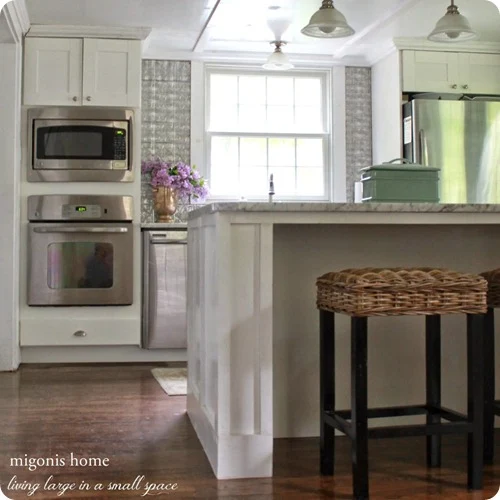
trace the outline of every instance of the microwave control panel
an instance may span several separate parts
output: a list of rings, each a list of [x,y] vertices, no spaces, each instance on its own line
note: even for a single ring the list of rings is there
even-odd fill
[[[102,209],[100,205],[76,205],[66,204],[62,206],[62,219],[100,219],[102,216]]]
[[[115,129],[113,145],[114,149],[114,160],[126,160],[126,153],[127,149],[126,138],[126,133],[125,129]]]

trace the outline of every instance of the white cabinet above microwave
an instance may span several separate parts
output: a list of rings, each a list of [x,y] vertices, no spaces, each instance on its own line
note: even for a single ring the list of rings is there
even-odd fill
[[[141,56],[141,42],[137,40],[119,40],[88,38],[33,38],[25,38],[24,77],[24,96],[23,101],[25,105],[101,106],[140,107]]]

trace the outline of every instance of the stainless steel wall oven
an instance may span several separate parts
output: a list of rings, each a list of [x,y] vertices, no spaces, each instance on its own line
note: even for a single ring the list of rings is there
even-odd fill
[[[128,182],[133,180],[133,140],[134,111],[112,108],[96,108],[50,107],[48,108],[32,108],[27,111],[28,129],[28,168],[27,179],[32,182],[45,181],[119,181]]]
[[[28,197],[29,240],[28,267],[28,305],[37,306],[130,305],[133,301],[133,233],[132,229],[133,207],[132,196],[45,195]]]

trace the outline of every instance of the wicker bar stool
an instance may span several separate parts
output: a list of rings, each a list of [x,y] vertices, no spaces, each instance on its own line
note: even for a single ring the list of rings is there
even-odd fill
[[[427,436],[427,464],[431,467],[441,466],[441,434],[464,433],[468,434],[468,488],[481,490],[483,479],[483,387],[484,383],[483,360],[483,334],[487,284],[482,277],[443,269],[421,268],[393,268],[387,269],[365,268],[330,272],[317,279],[317,306],[320,312],[320,468],[323,475],[332,475],[334,471],[334,434],[336,428],[352,440],[353,499],[369,499],[368,468],[368,437]],[[401,315],[426,315],[426,403],[421,405],[367,409],[367,320],[369,316],[396,316]],[[441,362],[440,315],[462,313],[467,315],[467,357],[468,411],[466,415],[441,406]],[[335,410],[334,321],[336,312],[351,315],[351,410]],[[426,414],[426,424],[368,428],[368,419]]]
[[[487,303],[488,306],[485,323],[485,363],[484,367],[485,375],[484,387],[485,395],[484,420],[484,459],[486,463],[492,463],[494,456],[494,418],[495,414],[500,416],[500,400],[495,400],[495,352],[494,309],[500,307],[500,269],[491,270],[480,274],[488,281]]]

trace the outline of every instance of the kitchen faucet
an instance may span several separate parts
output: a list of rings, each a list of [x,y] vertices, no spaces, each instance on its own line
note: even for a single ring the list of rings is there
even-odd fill
[[[268,200],[270,203],[273,202],[273,195],[275,194],[274,187],[273,174],[270,174],[269,185],[269,200]]]

